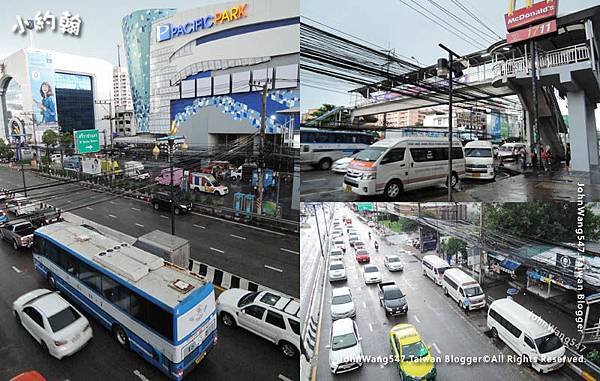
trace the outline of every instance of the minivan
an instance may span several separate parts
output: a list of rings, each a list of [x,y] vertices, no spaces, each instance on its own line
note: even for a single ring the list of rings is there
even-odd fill
[[[452,149],[453,167],[452,176],[448,180],[448,140],[444,138],[414,137],[405,137],[396,139],[385,139],[358,153],[355,159],[351,162],[344,178],[344,190],[364,196],[373,195],[383,195],[389,199],[397,199],[403,192],[441,184],[449,184],[454,188],[465,175],[465,163],[463,147],[458,139],[454,140]]]
[[[549,328],[549,324],[533,313],[513,300],[505,298],[493,301],[488,311],[487,325],[491,332],[492,337],[500,339],[504,342],[526,362],[530,364],[537,372],[546,373],[558,369],[564,365],[565,357],[565,348],[560,338]]]
[[[450,265],[446,261],[435,255],[425,255],[422,260],[422,265],[423,275],[425,275],[432,279],[435,283],[441,286],[444,272],[450,268]]]
[[[464,149],[465,153],[466,169],[465,177],[479,179],[495,179],[494,156],[493,149],[491,141],[473,141],[466,144]]]
[[[507,160],[511,160],[515,159],[518,155],[519,150],[522,148],[526,148],[528,146],[524,143],[506,143],[499,147],[498,155],[497,155],[500,159]]]
[[[442,288],[445,295],[453,298],[458,304],[460,308],[472,310],[485,307],[486,303],[485,295],[481,287],[477,281],[461,270],[457,268],[451,268],[444,271],[442,282]],[[469,307],[465,307],[464,302],[465,297],[469,299]]]

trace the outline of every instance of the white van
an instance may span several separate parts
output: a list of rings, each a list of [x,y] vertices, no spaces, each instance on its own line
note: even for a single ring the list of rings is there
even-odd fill
[[[537,372],[547,373],[563,366],[565,359],[565,348],[562,342],[549,328],[549,324],[533,313],[511,299],[501,299],[491,302],[486,323],[494,338],[499,338],[533,367]]]
[[[344,190],[362,195],[384,195],[390,199],[397,199],[402,192],[436,185],[448,183],[448,143],[447,138],[407,137],[395,139],[386,139],[378,142],[358,153],[355,159],[351,162],[344,178]],[[462,143],[456,138],[453,142],[453,170],[450,182],[452,187],[456,186],[461,178],[465,176],[465,162]]]
[[[472,310],[485,307],[486,303],[485,295],[481,287],[477,281],[461,270],[457,268],[450,268],[444,272],[442,280],[442,288],[446,296],[450,296],[459,304],[460,308],[465,309],[464,302],[465,297],[469,299],[469,310]]]
[[[495,179],[496,175],[495,171],[494,160],[493,146],[491,141],[473,141],[466,144],[464,149],[465,153],[466,169],[465,177],[469,178],[484,179]]]
[[[450,265],[446,261],[435,255],[425,255],[422,260],[422,265],[423,275],[425,275],[432,279],[437,285],[442,285],[442,281],[443,275],[446,270],[450,269]]]
[[[510,160],[515,160],[518,155],[519,149],[527,147],[526,143],[506,143],[499,147],[498,158],[505,160],[505,161]]]

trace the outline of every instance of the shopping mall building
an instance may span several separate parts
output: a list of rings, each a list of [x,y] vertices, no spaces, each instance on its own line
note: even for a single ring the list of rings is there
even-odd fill
[[[0,60],[0,138],[11,141],[18,136],[30,143],[41,142],[41,136],[48,128],[60,132],[87,129],[97,129],[108,134],[107,139],[110,139],[110,122],[104,118],[109,111],[95,101],[111,99],[113,65],[104,60],[39,49],[24,48]]]
[[[184,135],[191,146],[203,146],[231,143],[251,136],[259,131],[263,99],[263,85],[267,85],[266,108],[266,133],[287,140],[299,126],[299,2],[295,0],[242,0],[242,1],[214,4],[188,10],[162,9],[139,10],[123,18],[122,25],[131,84],[134,111],[139,133],[162,134],[168,133],[172,120],[179,122],[178,135]]]

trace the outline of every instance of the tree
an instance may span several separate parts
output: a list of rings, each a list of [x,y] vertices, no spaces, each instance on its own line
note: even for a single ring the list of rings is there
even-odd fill
[[[71,153],[73,148],[73,134],[69,132],[64,132],[60,134],[59,138],[59,142],[62,147],[65,151],[65,153]]]
[[[58,138],[59,138],[58,134],[54,131],[49,129],[44,132],[42,136],[42,141],[46,146],[46,156],[49,157],[50,155],[50,149],[55,145],[58,143]]]
[[[0,158],[9,159],[11,159],[14,154],[14,153],[10,146],[6,144],[4,140],[0,138]]]
[[[577,235],[574,230],[578,225],[578,204],[566,202],[529,202],[527,203],[507,203],[499,205],[490,205],[485,208],[484,220],[485,228],[518,236],[523,236],[555,242],[564,242],[577,243]],[[582,210],[585,215],[583,223],[584,234],[587,240],[595,240],[600,238],[600,216],[593,213],[592,206],[582,206]]]
[[[441,246],[442,250],[446,252],[449,257],[451,256],[455,258],[459,256],[463,259],[463,256],[466,252],[467,246],[466,242],[456,238],[452,237],[443,242],[442,242]]]

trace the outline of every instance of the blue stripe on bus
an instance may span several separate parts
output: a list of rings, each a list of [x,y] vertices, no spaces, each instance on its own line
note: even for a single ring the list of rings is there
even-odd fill
[[[84,310],[98,320],[106,329],[111,330],[114,323],[118,324],[125,330],[130,342],[140,349],[131,348],[148,362],[157,367],[164,373],[171,376],[171,370],[175,370],[181,366],[185,369],[193,363],[200,353],[209,350],[209,347],[213,345],[217,331],[216,329],[204,339],[202,343],[190,353],[179,363],[175,363],[169,360],[172,365],[171,369],[166,370],[160,360],[163,355],[159,352],[154,350],[152,346],[134,333],[92,302],[88,302],[86,296],[74,288],[60,277],[55,277],[55,283],[57,288],[64,292],[77,301]],[[34,266],[37,271],[45,276],[50,270],[34,257]],[[130,317],[134,321],[149,330],[153,330],[134,318]],[[209,315],[208,319],[216,314],[216,311]],[[157,359],[152,355],[153,351],[157,355]]]

